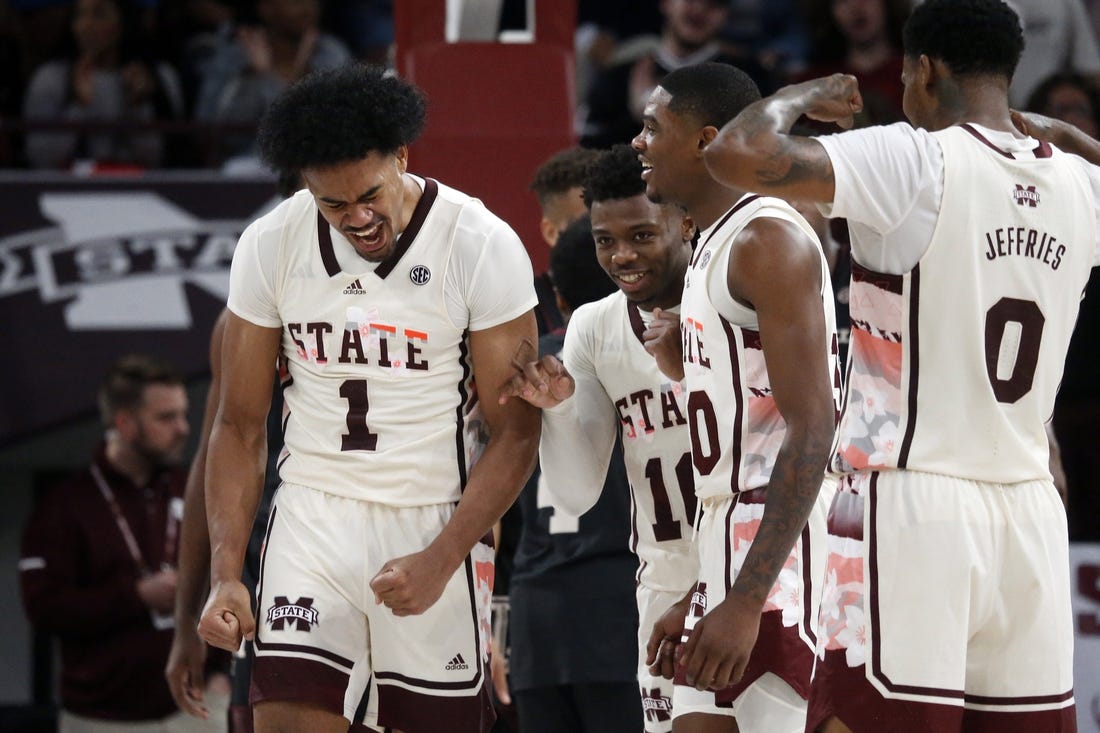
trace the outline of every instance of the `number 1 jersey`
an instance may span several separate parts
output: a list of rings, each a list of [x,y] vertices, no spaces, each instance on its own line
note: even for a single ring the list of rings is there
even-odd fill
[[[430,179],[416,179],[423,193],[390,258],[374,264],[359,257],[344,237],[321,217],[311,194],[302,190],[251,225],[243,234],[233,258],[228,308],[254,325],[282,329],[280,364],[284,377],[284,450],[278,463],[281,480],[341,496],[402,507],[457,501],[486,434],[477,406],[468,334],[510,321],[535,306],[531,267],[523,246],[512,230],[478,201]]]

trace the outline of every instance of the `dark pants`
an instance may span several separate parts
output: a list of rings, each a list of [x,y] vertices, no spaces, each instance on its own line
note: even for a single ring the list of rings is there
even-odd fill
[[[643,729],[643,715],[638,684],[632,681],[553,686],[513,692],[513,697],[517,708],[521,733],[640,733]]]

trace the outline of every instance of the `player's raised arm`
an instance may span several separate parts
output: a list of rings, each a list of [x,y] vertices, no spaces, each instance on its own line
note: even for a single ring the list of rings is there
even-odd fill
[[[834,180],[831,162],[822,146],[814,139],[789,134],[790,129],[802,114],[818,120],[838,123],[841,127],[851,127],[853,114],[862,110],[862,101],[855,78],[849,75],[835,75],[785,87],[773,95],[749,105],[723,127],[704,152],[705,164],[715,180],[737,189],[756,191],[794,200],[832,202],[834,194]]]

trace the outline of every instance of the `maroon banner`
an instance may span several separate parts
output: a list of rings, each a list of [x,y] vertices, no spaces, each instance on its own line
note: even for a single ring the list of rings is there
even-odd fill
[[[190,379],[207,374],[208,338],[213,321],[225,303],[232,252],[244,227],[279,201],[272,180],[226,178],[215,174],[152,174],[136,178],[80,178],[64,175],[11,174],[0,175],[0,333],[5,351],[0,382],[0,446],[94,412],[96,388],[111,362],[124,353],[144,352],[168,359]]]

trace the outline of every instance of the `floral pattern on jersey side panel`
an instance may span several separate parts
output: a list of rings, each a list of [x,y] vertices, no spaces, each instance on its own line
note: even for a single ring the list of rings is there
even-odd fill
[[[491,615],[492,595],[495,577],[495,549],[484,542],[477,542],[471,552],[470,557],[474,568],[475,582],[475,601],[481,646],[479,650],[483,661],[489,658],[492,635]]]
[[[851,361],[844,412],[838,430],[837,448],[832,469],[841,473],[896,466],[903,433],[902,416],[904,299],[902,293],[901,276],[884,276],[862,277],[854,270],[850,298],[851,328]]]
[[[864,551],[863,529],[865,500],[860,491],[865,485],[866,474],[859,474],[854,480],[844,479],[828,514],[828,556],[818,620],[817,639],[817,655],[823,659],[827,650],[843,649],[849,668],[866,664],[868,654],[868,633],[870,620],[866,611],[866,593],[863,557]]]
[[[741,328],[743,341],[744,388],[748,395],[746,407],[747,416],[742,444],[741,475],[741,490],[752,489],[767,485],[785,435],[785,423],[776,405],[772,391],[758,332]]]
[[[762,612],[777,611],[782,613],[783,627],[793,627],[801,622],[804,614],[803,601],[804,591],[800,541],[795,544],[765,602]],[[765,506],[761,496],[759,501],[739,502],[733,511],[731,536],[732,550],[732,572],[735,579],[743,565],[749,549],[759,530]]]

